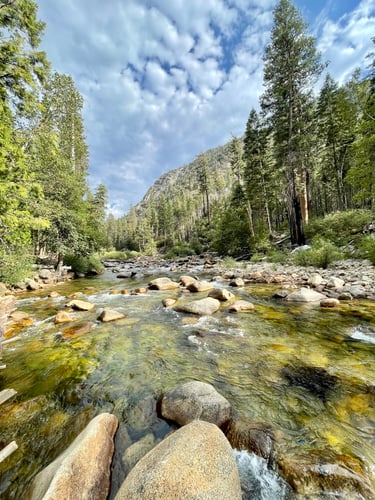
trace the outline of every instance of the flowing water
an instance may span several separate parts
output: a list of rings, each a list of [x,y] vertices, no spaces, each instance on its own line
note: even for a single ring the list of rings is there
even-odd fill
[[[107,411],[115,414],[134,442],[151,433],[157,441],[170,431],[169,425],[153,413],[153,403],[165,391],[186,381],[197,380],[208,382],[230,401],[236,414],[272,426],[277,436],[279,453],[288,455],[328,450],[358,459],[373,482],[375,474],[375,333],[375,302],[356,302],[343,304],[336,310],[324,309],[315,304],[293,304],[271,298],[274,290],[271,286],[251,285],[235,292],[238,297],[252,301],[256,307],[252,313],[229,314],[224,303],[215,316],[198,318],[162,307],[162,298],[178,296],[181,290],[169,292],[150,291],[139,295],[110,294],[111,290],[131,289],[148,283],[149,277],[139,281],[120,280],[107,271],[103,276],[63,284],[55,288],[62,296],[53,299],[34,291],[18,296],[17,309],[30,314],[34,324],[22,327],[17,333],[21,339],[5,347],[1,362],[8,367],[0,372],[0,389],[13,388],[18,394],[0,407],[0,449],[14,439],[20,448],[0,465],[0,498],[22,499],[33,476],[59,454],[96,414]],[[95,311],[74,313],[78,321],[67,325],[54,325],[55,314],[68,302],[67,296],[76,291],[84,291],[83,299],[95,304]],[[293,379],[294,370],[302,367],[321,369],[336,382],[317,387]],[[127,314],[121,321],[104,324],[96,321],[102,307],[110,307]],[[240,455],[241,468],[262,467],[253,459]],[[113,492],[121,480],[121,470],[114,475]],[[80,326],[90,331],[80,334]],[[189,300],[207,295],[195,294]],[[255,498],[270,498],[259,493]]]

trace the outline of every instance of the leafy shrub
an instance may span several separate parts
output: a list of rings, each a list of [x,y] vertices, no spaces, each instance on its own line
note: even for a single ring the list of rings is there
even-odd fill
[[[317,238],[313,243],[310,249],[298,251],[293,256],[293,260],[296,265],[305,266],[312,266],[326,269],[332,262],[339,260],[343,258],[343,253],[331,242],[322,238]]]
[[[83,274],[83,275],[99,273],[103,271],[104,267],[96,255],[85,256],[75,255],[68,255],[64,257],[64,264],[71,267],[71,269],[75,274],[79,275]]]
[[[126,260],[128,257],[128,252],[119,251],[115,250],[110,250],[112,251],[108,251],[103,254],[102,253],[102,258],[105,259],[124,260]]]
[[[353,237],[353,235],[360,233],[365,224],[374,219],[374,214],[369,210],[359,209],[357,210],[349,210],[342,212],[338,212],[330,214],[322,218],[311,220],[305,228],[305,234],[308,239],[319,237],[332,242],[338,246],[346,245]]]
[[[375,237],[371,236],[365,236],[367,237],[363,237],[359,246],[359,253],[360,257],[369,259],[374,266],[375,264]]]
[[[8,252],[3,249],[0,252],[0,280],[9,285],[15,285],[31,274],[32,270],[33,258],[30,248],[20,248],[22,249],[13,250]]]
[[[195,255],[196,253],[194,249],[192,247],[185,243],[179,243],[171,248],[165,255],[165,258],[169,259],[180,256],[181,257]]]

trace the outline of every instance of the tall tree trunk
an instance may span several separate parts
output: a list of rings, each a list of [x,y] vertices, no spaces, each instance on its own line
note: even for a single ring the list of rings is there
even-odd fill
[[[307,175],[306,168],[302,168],[299,173],[298,186],[299,184],[299,193],[300,201],[301,213],[303,224],[307,224],[309,219],[308,204],[308,198]]]
[[[293,244],[301,245],[305,244],[305,238],[303,229],[303,225],[300,201],[296,188],[295,176],[294,172],[287,172],[287,206],[289,226],[290,230],[291,242]]]

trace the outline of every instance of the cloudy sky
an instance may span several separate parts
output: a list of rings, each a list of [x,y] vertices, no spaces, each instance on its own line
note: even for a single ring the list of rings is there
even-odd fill
[[[262,89],[262,55],[272,27],[272,12],[277,0],[38,0],[40,18],[47,23],[42,46],[56,71],[71,74],[85,101],[84,114],[85,128],[90,151],[90,183],[93,188],[103,182],[109,190],[109,209],[116,216],[121,216],[142,199],[147,190],[162,173],[190,162],[201,152],[225,143],[234,135],[242,135],[250,109],[257,106]],[[317,37],[317,45],[324,61],[330,61],[329,71],[340,83],[346,80],[357,66],[365,68],[368,62],[364,57],[374,48],[371,39],[375,34],[375,0],[295,0],[294,4],[299,8],[312,33]]]

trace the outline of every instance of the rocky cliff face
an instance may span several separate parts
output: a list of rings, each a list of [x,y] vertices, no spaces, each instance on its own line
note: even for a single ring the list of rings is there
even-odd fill
[[[198,161],[196,157],[191,163],[172,170],[162,175],[149,189],[140,203],[135,206],[137,213],[141,215],[149,206],[153,204],[157,206],[159,197],[164,196],[173,204],[175,200],[183,198],[196,199],[200,198],[201,192],[198,177]],[[233,182],[229,157],[229,143],[210,150],[204,153],[207,159],[207,163],[209,178],[209,193],[212,201],[229,196]]]

